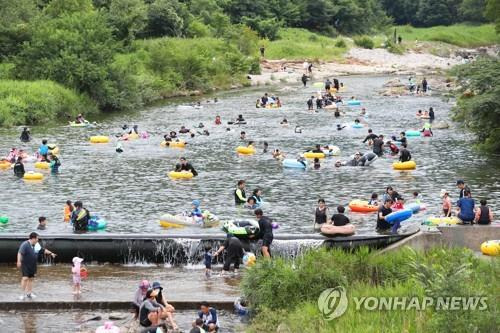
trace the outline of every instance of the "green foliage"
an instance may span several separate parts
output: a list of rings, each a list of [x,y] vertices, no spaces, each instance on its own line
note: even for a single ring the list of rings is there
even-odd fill
[[[44,13],[47,17],[51,18],[55,18],[60,17],[64,15],[70,15],[75,13],[79,13],[91,12],[93,9],[93,5],[91,0],[51,0],[44,9]]]
[[[209,26],[206,25],[202,22],[198,20],[193,20],[189,25],[186,32],[187,36],[191,38],[198,38],[209,37],[211,34]]]
[[[0,0],[0,57],[2,58],[9,57],[18,53],[22,44],[30,38],[32,29],[29,23],[36,18],[39,14],[33,0],[19,0],[15,1],[9,0]]]
[[[366,36],[360,36],[358,37],[354,37],[354,42],[357,46],[368,49],[373,49],[375,45],[374,44],[373,40],[370,37]]]
[[[15,78],[15,65],[12,63],[0,63],[0,80],[4,80],[13,79]]]
[[[494,26],[490,24],[486,24],[477,26],[461,24],[446,27],[440,26],[429,28],[416,28],[409,26],[404,26],[396,27],[398,35],[402,36],[403,42],[419,40],[420,41],[438,41],[463,47],[475,47],[495,44],[499,42],[500,38],[495,32]]]
[[[454,109],[454,118],[476,134],[481,148],[493,152],[500,152],[500,61],[497,59],[483,58],[469,64],[459,66],[453,71],[461,88],[459,94],[457,105]]]
[[[446,331],[459,332],[493,332],[498,324],[498,306],[494,296],[499,291],[491,279],[500,273],[500,263],[496,261],[485,261],[478,258],[469,250],[454,248],[434,248],[424,252],[418,252],[408,248],[395,252],[391,252],[381,255],[362,249],[351,253],[336,249],[329,251],[324,249],[311,251],[294,261],[288,261],[280,259],[272,261],[261,260],[243,277],[242,286],[245,295],[257,312],[247,332],[395,332],[442,332]],[[352,297],[371,297],[412,297],[483,296],[488,297],[488,309],[484,311],[438,311],[431,307],[423,311],[414,310],[372,311],[362,308],[357,310]],[[318,295],[325,289],[334,287],[340,284],[346,288],[349,305],[345,314],[331,321],[325,321],[318,309],[317,302]]]
[[[500,33],[500,14],[499,16],[500,10],[500,0],[487,0],[486,8],[485,9],[484,13],[487,18],[491,21],[495,23],[496,31],[498,33]]]
[[[74,116],[79,113],[92,114],[97,110],[94,104],[88,99],[60,85],[50,81],[22,81],[0,80],[0,126],[25,125],[30,125],[40,123],[46,123]]]
[[[279,32],[279,39],[271,42],[266,46],[266,59],[283,59],[298,60],[309,59],[313,60],[316,59],[331,60],[338,59],[343,55],[346,50],[346,47],[340,47],[336,46],[337,40],[310,32],[304,29],[287,28],[289,29],[281,29]]]
[[[346,41],[345,43],[344,39],[340,38],[335,42],[335,47],[342,48],[346,48],[347,46]]]
[[[471,22],[486,22],[485,13],[486,4],[487,0],[463,0],[458,9],[459,14],[462,21]]]
[[[392,38],[388,37],[387,36],[387,40],[385,42],[385,46],[389,52],[396,54],[404,54],[405,50],[404,46],[400,44],[394,42]]]
[[[171,0],[156,0],[149,5],[147,12],[148,21],[147,22],[147,28],[145,36],[152,37],[170,36],[175,37],[181,36],[185,23],[181,13],[182,13],[181,6],[177,1]]]
[[[107,21],[114,29],[114,34],[117,39],[123,40],[128,44],[135,39],[135,36],[145,28],[147,23],[147,8],[143,0],[112,0],[109,7]]]

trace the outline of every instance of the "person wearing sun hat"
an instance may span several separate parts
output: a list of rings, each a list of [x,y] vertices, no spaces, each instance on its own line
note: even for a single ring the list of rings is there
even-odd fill
[[[155,298],[156,302],[162,306],[162,310],[160,313],[160,318],[163,319],[167,319],[170,323],[174,330],[178,328],[173,317],[173,313],[175,312],[175,308],[167,302],[167,301],[162,291],[164,289],[158,281],[152,283],[152,289],[158,291],[158,292]]]
[[[136,319],[137,318],[139,314],[139,309],[145,298],[147,290],[150,288],[150,284],[148,280],[142,280],[139,285],[138,288],[135,293],[134,298],[132,302],[132,308],[134,311]]]
[[[73,294],[81,294],[81,263],[83,262],[83,258],[78,257],[74,257],[72,260],[73,265],[72,268],[73,288]]]

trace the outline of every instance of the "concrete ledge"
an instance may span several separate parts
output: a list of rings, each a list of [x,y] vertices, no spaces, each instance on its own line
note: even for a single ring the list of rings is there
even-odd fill
[[[51,301],[47,302],[39,301],[19,301],[17,302],[0,302],[0,311],[9,311],[13,310],[22,311],[47,310],[94,310],[98,309],[117,310],[127,310],[131,308],[131,302],[113,301],[114,302],[100,301]],[[201,301],[171,301],[170,303],[178,310],[198,310]],[[229,301],[209,301],[210,305],[216,308],[231,311],[234,309],[234,303]]]

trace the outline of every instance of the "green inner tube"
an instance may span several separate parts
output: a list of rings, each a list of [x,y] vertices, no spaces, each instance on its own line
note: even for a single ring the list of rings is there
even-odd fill
[[[240,220],[238,221],[228,221],[223,224],[222,230],[227,233],[239,237],[248,237],[259,233],[259,226],[257,221],[249,220]]]
[[[0,222],[1,224],[5,224],[8,223],[9,219],[7,216],[0,216]]]

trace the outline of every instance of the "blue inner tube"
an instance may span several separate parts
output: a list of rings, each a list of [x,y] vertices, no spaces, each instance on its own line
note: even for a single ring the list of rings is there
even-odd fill
[[[352,127],[357,129],[365,127],[361,124],[359,123],[355,123],[351,125],[353,126]]]
[[[361,101],[357,100],[349,100],[348,102],[347,100],[347,105],[356,106],[357,106],[361,105]]]
[[[106,228],[108,222],[98,217],[96,217],[94,216],[89,219],[87,229],[90,231],[102,230]]]
[[[414,137],[421,136],[421,132],[416,130],[407,130],[405,133],[406,136],[408,137],[412,137],[412,136]]]
[[[406,209],[410,209],[411,210],[413,214],[415,214],[419,212],[421,208],[419,204],[415,203],[411,203],[411,204],[406,205]]]
[[[404,210],[397,211],[392,213],[385,216],[385,219],[388,223],[393,224],[397,222],[401,222],[411,217],[413,213],[411,209],[402,209]]]
[[[291,168],[304,169],[307,167],[307,161],[300,162],[294,159],[284,159],[282,163],[283,167],[287,168]]]

